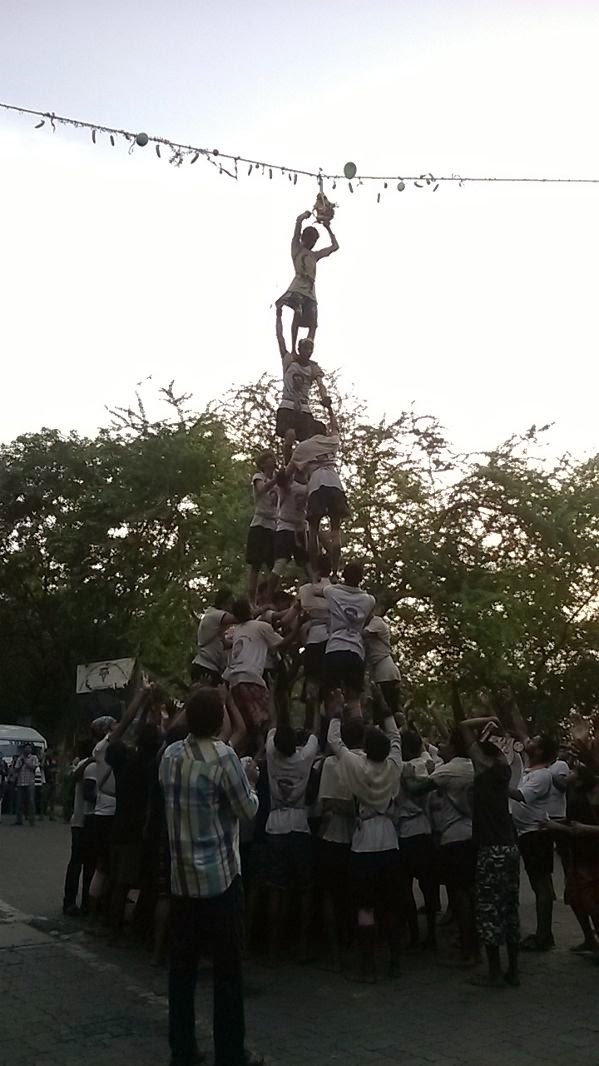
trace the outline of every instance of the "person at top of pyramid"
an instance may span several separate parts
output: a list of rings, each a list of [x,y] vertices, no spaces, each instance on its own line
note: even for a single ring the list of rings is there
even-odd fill
[[[282,356],[286,348],[283,336],[282,307],[290,307],[294,312],[291,329],[291,355],[296,355],[298,332],[300,327],[308,329],[308,338],[313,341],[318,323],[318,310],[315,289],[316,267],[318,261],[334,253],[340,248],[327,220],[323,224],[331,240],[330,245],[318,251],[313,251],[319,238],[319,231],[313,226],[307,226],[302,230],[302,223],[310,218],[311,212],[305,210],[296,220],[291,245],[291,254],[295,271],[295,275],[288,289],[276,302],[276,332]]]

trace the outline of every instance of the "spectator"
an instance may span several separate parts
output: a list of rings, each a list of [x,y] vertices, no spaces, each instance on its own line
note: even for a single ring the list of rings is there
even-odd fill
[[[172,1066],[185,1066],[201,1060],[196,1043],[194,996],[200,952],[207,950],[212,957],[214,992],[214,1041],[216,1066],[256,1066],[263,1061],[246,1050],[241,957],[241,916],[242,902],[239,851],[239,819],[254,819],[259,802],[255,790],[257,771],[252,762],[245,773],[234,750],[216,739],[223,725],[223,702],[218,690],[201,688],[194,691],[187,702],[188,737],[166,748],[160,766],[160,780],[164,794],[171,858],[171,957],[169,983],[169,1037]]]
[[[63,903],[63,914],[72,918],[80,913],[86,915],[89,910],[89,889],[95,868],[94,837],[94,811],[96,795],[96,765],[91,749],[91,741],[80,744],[77,757],[73,762],[70,773],[74,786],[74,803],[71,821],[71,854],[66,873]],[[81,908],[77,908],[77,898],[82,873]]]
[[[20,755],[17,756],[14,767],[16,778],[16,825],[22,825],[24,813],[28,819],[30,826],[34,826],[35,822],[36,798],[36,774],[39,769],[39,759],[34,753],[32,745],[25,744]]]

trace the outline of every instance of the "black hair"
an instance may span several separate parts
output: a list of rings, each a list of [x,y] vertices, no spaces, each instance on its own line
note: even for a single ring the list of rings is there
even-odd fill
[[[460,728],[456,728],[451,731],[448,739],[451,746],[455,752],[456,756],[464,758],[468,758],[469,750],[462,731]]]
[[[227,587],[222,587],[216,591],[213,600],[214,606],[219,609],[224,609],[230,604],[233,597],[233,594],[231,589]]]
[[[257,458],[256,463],[257,468],[263,471],[266,464],[270,459],[276,462],[276,457],[273,451],[268,450],[259,454]]]
[[[365,731],[363,719],[357,717],[345,719],[341,727],[341,736],[344,743],[349,749],[361,748],[363,744]]]
[[[374,762],[384,762],[389,755],[391,744],[388,736],[375,726],[367,726],[364,731],[364,750],[368,759]]]
[[[536,744],[541,751],[543,756],[543,761],[550,763],[554,762],[558,755],[559,745],[558,741],[553,737],[546,734],[541,734],[536,740]]]
[[[364,566],[361,560],[357,559],[351,559],[346,564],[343,571],[343,579],[346,584],[356,587],[360,584],[363,579],[364,573]]]
[[[277,728],[274,735],[274,745],[278,752],[285,757],[289,758],[296,752],[296,735],[294,730],[289,723],[280,723]]]
[[[234,599],[231,606],[232,613],[239,623],[244,623],[252,619],[252,609],[249,600],[246,595]]]
[[[186,715],[189,731],[195,736],[202,738],[213,737],[219,733],[222,726],[224,711],[222,698],[217,689],[205,686],[199,686],[192,690],[186,702]]]

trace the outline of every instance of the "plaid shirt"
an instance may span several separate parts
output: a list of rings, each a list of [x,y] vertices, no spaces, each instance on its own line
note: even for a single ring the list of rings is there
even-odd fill
[[[17,758],[15,765],[15,769],[17,776],[17,787],[29,787],[36,784],[36,772],[39,768],[39,760],[37,756],[33,755],[21,756]]]
[[[239,845],[239,819],[252,820],[258,810],[258,797],[251,787],[239,760],[233,749],[222,742],[197,738],[190,734],[184,741],[176,742],[167,748],[160,763],[159,776],[164,795],[171,859],[171,888],[174,895],[190,897],[213,897],[223,894],[240,872]]]

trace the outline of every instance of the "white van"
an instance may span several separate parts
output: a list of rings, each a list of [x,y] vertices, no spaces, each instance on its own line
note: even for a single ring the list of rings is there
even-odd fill
[[[47,740],[36,730],[28,727],[0,724],[0,755],[10,766],[15,757],[19,754],[23,744],[31,744],[38,756],[43,754],[47,748]]]

